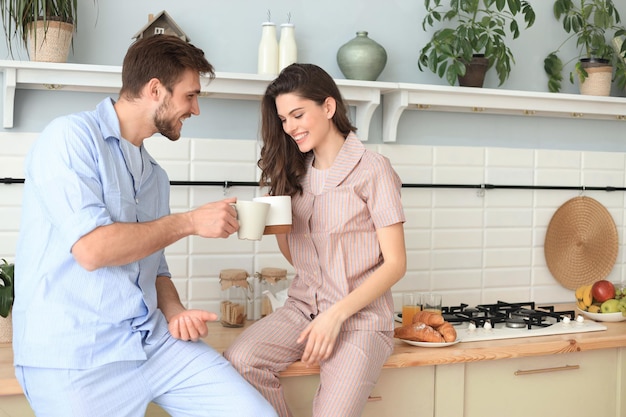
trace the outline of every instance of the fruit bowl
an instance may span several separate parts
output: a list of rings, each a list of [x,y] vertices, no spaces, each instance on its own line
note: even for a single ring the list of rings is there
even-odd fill
[[[604,322],[617,322],[626,321],[626,317],[621,312],[613,313],[593,313],[586,311],[581,310],[577,308],[577,312],[595,321]]]

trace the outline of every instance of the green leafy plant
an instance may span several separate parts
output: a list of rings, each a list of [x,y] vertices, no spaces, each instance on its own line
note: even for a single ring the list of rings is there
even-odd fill
[[[13,47],[11,41],[14,38],[19,39],[23,46],[27,47],[30,29],[30,25],[38,20],[43,20],[44,24],[45,34],[47,32],[49,21],[58,21],[73,24],[76,30],[78,13],[77,12],[78,0],[0,0],[1,15],[7,43],[11,56],[13,56]]]
[[[581,59],[603,60],[614,67],[613,79],[621,89],[626,86],[626,65],[624,58],[626,51],[626,47],[623,43],[621,37],[626,35],[626,28],[618,25],[621,21],[619,13],[615,8],[612,0],[555,0],[553,8],[554,15],[556,19],[561,21],[564,30],[569,35],[558,48],[547,56],[544,61],[544,69],[549,78],[548,87],[551,92],[559,92],[562,86],[563,72],[566,65],[577,60],[573,70],[569,75],[570,82],[575,83],[575,73],[581,83],[589,76],[581,62]],[[563,46],[575,38],[578,54],[564,64],[558,54]]]
[[[0,316],[6,318],[11,311],[14,299],[14,263],[9,263],[4,259],[2,258],[3,264],[0,264]]]
[[[426,32],[428,26],[433,27],[436,22],[445,23],[450,22],[451,26],[436,31],[429,42],[421,49],[418,64],[420,70],[427,68],[441,78],[445,78],[450,85],[454,85],[459,76],[464,76],[466,72],[466,63],[470,62],[473,56],[481,54],[489,60],[488,68],[495,67],[501,86],[508,77],[515,62],[513,54],[507,44],[507,30],[514,40],[520,36],[520,28],[516,17],[521,14],[528,29],[535,23],[535,12],[526,0],[425,0],[426,15],[421,25]],[[442,1],[448,1],[448,6],[442,5]]]

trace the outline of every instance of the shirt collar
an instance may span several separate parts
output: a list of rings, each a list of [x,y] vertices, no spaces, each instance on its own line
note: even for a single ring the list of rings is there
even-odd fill
[[[340,151],[332,165],[324,186],[324,191],[331,188],[334,188],[342,182],[350,173],[359,162],[365,152],[365,147],[357,137],[354,132],[350,132],[347,137]],[[303,180],[303,189],[308,192],[311,192],[310,183],[310,174],[313,162],[313,153],[307,158],[307,167],[306,174]]]

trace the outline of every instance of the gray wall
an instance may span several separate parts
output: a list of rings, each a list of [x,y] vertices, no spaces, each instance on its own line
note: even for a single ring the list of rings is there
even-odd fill
[[[96,7],[91,0],[80,0],[79,25],[69,62],[100,65],[120,65],[133,36],[147,21],[147,15],[166,10],[190,37],[192,43],[204,49],[210,60],[220,72],[255,73],[261,25],[270,9],[273,22],[285,23],[289,12],[295,25],[300,62],[311,62],[323,66],[334,78],[343,78],[336,62],[337,48],[354,37],[357,30],[367,30],[372,38],[384,46],[388,54],[388,63],[378,81],[436,84],[446,85],[444,81],[429,72],[420,72],[416,65],[419,50],[431,36],[420,27],[425,11],[422,0],[333,0],[306,1],[270,0],[263,2],[255,0],[186,0],[177,2],[162,0],[98,0]],[[624,151],[621,138],[623,123],[611,121],[590,121],[502,116],[405,112],[400,121],[397,143],[428,145],[432,144],[606,150]],[[557,48],[565,38],[565,33],[552,15],[552,0],[530,0],[538,16],[535,25],[510,44],[516,59],[516,64],[509,80],[499,88],[494,70],[488,74],[484,87],[532,91],[547,91],[543,60],[547,53]],[[249,139],[258,136],[258,103],[203,100],[200,117],[185,125],[186,136],[238,139]],[[92,107],[102,96],[95,94],[49,93],[17,91],[15,131],[39,131],[53,116]],[[370,134],[370,143],[381,143],[381,112],[379,108],[373,119]],[[565,80],[563,93],[578,93],[577,87]],[[5,43],[0,43],[0,59],[10,59]],[[626,2],[617,0],[619,12],[626,18]],[[36,106],[29,100],[28,108],[23,103],[27,95],[36,98]],[[567,49],[574,57],[574,44],[569,42]],[[26,54],[22,51],[14,59],[26,59]],[[622,91],[614,91],[613,95],[624,95]]]

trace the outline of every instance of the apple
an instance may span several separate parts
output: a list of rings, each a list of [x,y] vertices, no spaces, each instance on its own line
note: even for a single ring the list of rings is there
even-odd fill
[[[599,280],[593,284],[591,291],[592,296],[595,301],[602,303],[606,301],[615,297],[615,288],[613,283],[607,280]]]
[[[612,313],[619,312],[620,310],[620,301],[615,299],[609,299],[602,303],[601,307],[600,308],[602,313]]]

